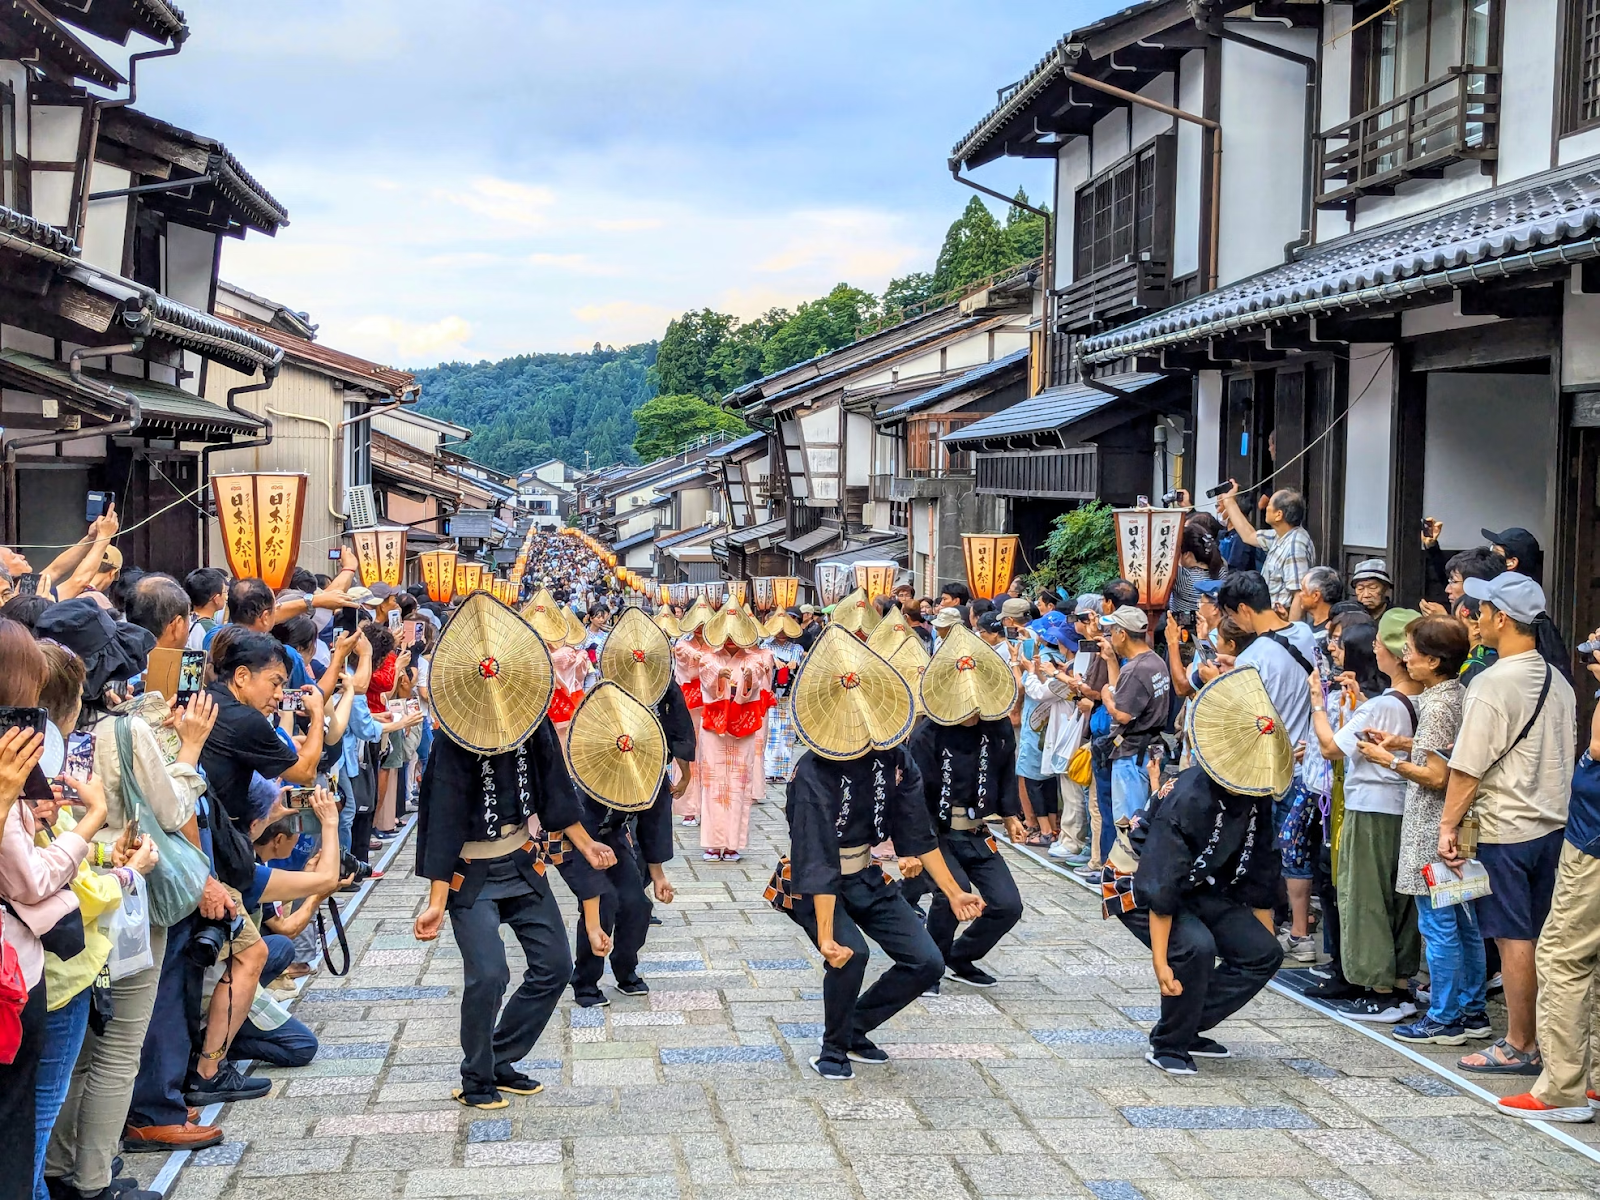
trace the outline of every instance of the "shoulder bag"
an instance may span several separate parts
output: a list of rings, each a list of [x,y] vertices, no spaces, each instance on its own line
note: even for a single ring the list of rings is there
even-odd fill
[[[195,911],[212,868],[205,854],[180,833],[169,834],[161,828],[143,794],[137,778],[128,716],[115,719],[114,727],[120,766],[124,814],[130,814],[139,821],[141,835],[152,839],[159,859],[145,880],[149,899],[150,922],[158,926],[171,927]]]
[[[1532,713],[1526,723],[1508,746],[1484,772],[1480,779],[1485,778],[1507,758],[1529,735],[1543,709],[1551,686],[1553,673],[1547,661],[1542,686]],[[1458,828],[1457,843],[1459,852],[1466,858],[1475,857],[1478,846],[1480,823],[1474,808],[1469,808]]]

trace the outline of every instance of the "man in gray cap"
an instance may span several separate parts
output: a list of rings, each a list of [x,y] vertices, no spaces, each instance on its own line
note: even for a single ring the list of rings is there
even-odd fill
[[[1459,1061],[1463,1070],[1496,1074],[1538,1074],[1541,1061],[1537,1043],[1535,946],[1550,909],[1566,822],[1575,749],[1575,696],[1570,682],[1544,659],[1536,645],[1534,623],[1547,618],[1545,594],[1539,584],[1522,573],[1508,571],[1490,580],[1465,579],[1465,596],[1479,603],[1478,630],[1483,643],[1499,652],[1495,663],[1476,677],[1467,692],[1450,768],[1438,842],[1439,858],[1457,868],[1468,858],[1459,845],[1460,826],[1470,807],[1476,812],[1480,829],[1477,856],[1488,872],[1492,891],[1475,905],[1483,936],[1495,939],[1500,952],[1508,1020],[1505,1038]],[[1570,1030],[1551,1030],[1552,1036],[1582,1036]]]
[[[1374,622],[1391,606],[1392,580],[1383,559],[1374,558],[1358,562],[1351,573],[1350,580],[1353,596],[1371,616]]]

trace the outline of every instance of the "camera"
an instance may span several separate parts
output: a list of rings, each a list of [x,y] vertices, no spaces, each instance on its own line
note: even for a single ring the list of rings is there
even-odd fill
[[[358,859],[348,851],[343,851],[341,855],[340,874],[341,878],[352,878],[354,883],[359,884],[370,878],[373,872],[371,865]]]
[[[245,919],[241,914],[229,918],[220,919],[198,918],[185,953],[192,962],[199,966],[210,967],[220,958],[228,942],[242,935]]]
[[[1180,492],[1177,490],[1172,490],[1163,494],[1160,498],[1161,507],[1170,508],[1176,506],[1180,498]]]
[[[1582,643],[1577,647],[1577,651],[1581,654],[1590,655],[1600,651],[1600,640],[1590,640]]]

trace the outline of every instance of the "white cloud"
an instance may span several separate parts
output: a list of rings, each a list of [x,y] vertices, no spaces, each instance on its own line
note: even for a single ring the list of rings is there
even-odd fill
[[[669,321],[678,315],[680,310],[628,300],[615,300],[586,305],[573,309],[571,314],[579,321],[594,328],[594,339],[604,343],[619,346],[658,338]]]
[[[461,317],[452,315],[427,324],[412,323],[391,316],[375,314],[360,318],[344,327],[345,340],[339,347],[380,362],[413,363],[438,360],[449,357],[452,350],[458,350],[468,342],[472,333],[472,326]]]

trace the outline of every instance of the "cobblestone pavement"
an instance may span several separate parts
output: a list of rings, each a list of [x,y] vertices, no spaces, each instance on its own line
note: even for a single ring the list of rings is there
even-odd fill
[[[227,1142],[185,1162],[168,1194],[180,1200],[569,1195],[591,1200],[895,1197],[1097,1197],[1102,1200],[1418,1197],[1592,1197],[1600,1193],[1600,1165],[1535,1129],[1499,1116],[1416,1062],[1281,995],[1266,993],[1219,1032],[1236,1057],[1203,1063],[1199,1076],[1173,1080],[1142,1062],[1157,997],[1144,951],[1080,889],[1032,860],[1013,855],[1028,914],[987,963],[1004,982],[983,994],[946,981],[942,998],[920,1000],[878,1035],[893,1059],[886,1067],[857,1066],[854,1083],[825,1083],[805,1065],[820,1032],[820,958],[792,925],[761,901],[761,889],[785,833],[776,790],[752,818],[752,848],[742,864],[701,864],[693,830],[679,832],[684,856],[669,866],[679,894],[651,935],[643,966],[651,996],[614,999],[609,1010],[576,1010],[568,997],[525,1066],[547,1089],[492,1114],[462,1109],[448,1095],[457,1080],[459,956],[449,937],[421,946],[409,932],[425,888],[407,873],[408,851],[366,900],[350,932],[355,965],[346,980],[317,976],[296,1009],[324,1041],[318,1059],[306,1069],[274,1072],[270,1096],[223,1110]],[[162,1160],[140,1157],[129,1162],[147,1181]]]

